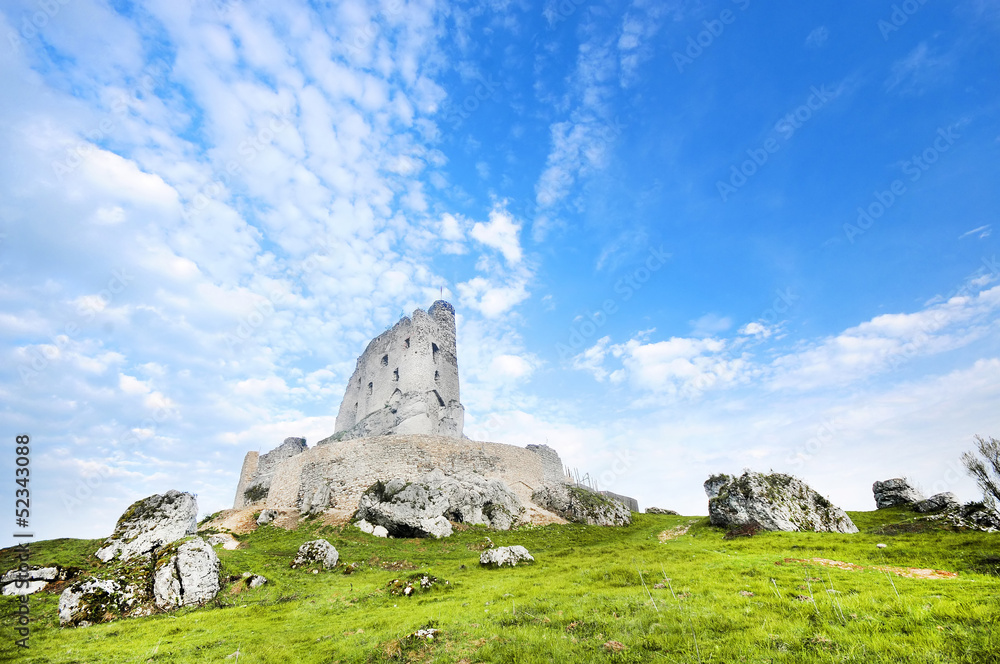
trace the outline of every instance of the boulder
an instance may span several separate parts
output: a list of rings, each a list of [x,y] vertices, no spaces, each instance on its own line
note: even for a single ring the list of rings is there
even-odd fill
[[[483,551],[480,557],[480,564],[498,567],[508,566],[513,567],[519,562],[533,562],[534,559],[525,547],[518,545],[502,547]]]
[[[446,537],[452,534],[451,522],[485,525],[505,531],[515,524],[523,511],[519,498],[501,481],[467,473],[448,476],[437,468],[412,482],[396,479],[384,483],[380,481],[368,488],[359,501],[358,516],[374,528],[380,526],[386,530],[386,534],[395,537]]]
[[[57,566],[47,567],[36,567],[10,570],[0,578],[0,594],[7,596],[14,595],[29,595],[41,590],[52,581],[68,579],[68,571]]]
[[[374,526],[363,518],[355,523],[355,526],[364,532],[368,534],[372,534],[373,532]]]
[[[87,578],[66,588],[61,594],[58,606],[60,625],[83,626],[99,623],[122,616],[142,615],[148,612],[144,608],[144,594],[139,587],[110,579]]]
[[[292,564],[293,568],[305,566],[319,565],[327,569],[335,567],[339,558],[339,554],[335,548],[325,539],[317,539],[303,544],[299,547],[297,555]]]
[[[532,501],[539,506],[555,513],[571,522],[605,526],[623,526],[631,523],[631,512],[628,507],[617,501],[585,488],[563,484],[543,486],[532,494]]]
[[[895,478],[883,481],[875,481],[872,487],[877,509],[880,509],[902,505],[909,505],[921,501],[924,497],[903,478]]]
[[[946,492],[933,495],[929,498],[920,501],[914,504],[914,509],[918,512],[924,513],[937,511],[945,509],[953,509],[958,508],[960,504],[954,494],[950,492]]]
[[[220,567],[219,560],[211,545],[199,537],[193,537],[164,552],[157,561],[156,568],[153,579],[153,598],[157,607],[166,610],[194,604],[202,604],[214,598],[220,589],[219,575]]]
[[[261,586],[265,584],[268,580],[263,576],[254,574],[249,577],[246,583],[249,588],[256,588]]]
[[[741,477],[715,475],[705,482],[705,493],[710,496],[709,504],[710,520],[712,525],[730,528],[756,523],[764,530],[857,533],[858,529],[846,514],[800,480],[785,474],[764,474],[746,470]]]
[[[387,529],[382,526],[375,526],[373,529],[371,535],[382,538],[388,538],[388,533]]]
[[[256,521],[258,526],[267,524],[272,522],[276,518],[278,514],[277,510],[270,509],[262,510]]]
[[[161,495],[157,494],[133,503],[119,519],[114,532],[105,542],[103,547],[96,552],[96,556],[105,563],[115,558],[125,561],[135,556],[149,553],[196,532],[197,526],[197,502],[192,494],[172,490]]]
[[[659,508],[655,507],[646,508],[645,513],[649,514],[666,515],[675,515],[679,516],[678,512],[672,510]]]

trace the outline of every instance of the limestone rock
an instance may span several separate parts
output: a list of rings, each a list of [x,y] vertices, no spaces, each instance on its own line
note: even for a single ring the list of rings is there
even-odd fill
[[[718,474],[710,477],[704,484],[704,489],[709,499],[714,498],[719,495],[721,488],[727,484],[732,478],[725,474]]]
[[[932,496],[915,504],[914,509],[918,512],[924,513],[937,511],[945,509],[951,509],[958,508],[960,504],[954,494],[950,492],[944,492]]]
[[[362,518],[354,525],[366,533],[374,536],[383,538],[388,537],[388,531],[382,526],[375,526]]]
[[[143,593],[138,587],[110,579],[87,578],[66,588],[61,594],[58,607],[60,625],[85,626],[98,623],[121,616],[138,615],[145,613],[143,606]]]
[[[49,582],[69,578],[70,572],[57,566],[51,567],[36,567],[10,570],[0,578],[1,594],[6,596],[13,595],[29,595],[42,590]]]
[[[480,557],[480,565],[490,565],[498,567],[508,566],[513,567],[519,562],[533,562],[534,559],[525,547],[518,545],[502,547],[483,551]]]
[[[469,473],[447,476],[438,468],[410,483],[397,479],[374,484],[363,494],[358,506],[358,517],[375,526],[382,526],[392,537],[446,537],[452,533],[451,521],[463,523],[485,525],[502,530],[508,530],[516,523],[523,510],[519,498],[501,481]]]
[[[645,509],[645,513],[649,514],[668,515],[680,515],[676,511],[654,507],[649,507]]]
[[[846,514],[800,480],[788,475],[778,474],[767,475],[746,470],[741,477],[714,476],[705,483],[706,494],[710,495],[709,506],[711,525],[726,527],[739,527],[755,522],[764,530],[857,533],[858,529]]]
[[[339,558],[339,554],[335,548],[326,539],[317,539],[303,544],[299,547],[297,555],[292,564],[292,568],[317,564],[327,569],[335,567]]]
[[[44,580],[29,580],[25,579],[18,582],[12,582],[3,585],[0,594],[5,596],[16,595],[28,595],[33,594],[41,590],[47,586],[49,582]]]
[[[220,589],[219,575],[220,565],[218,558],[211,546],[200,537],[195,537],[180,544],[175,551],[168,550],[158,559],[153,581],[154,601],[158,608],[167,610],[193,604],[201,604],[214,598]]]
[[[270,509],[262,510],[256,521],[258,526],[267,524],[272,522],[276,518],[278,514],[277,510]]]
[[[197,502],[192,494],[172,490],[161,495],[157,494],[133,503],[119,519],[114,532],[105,542],[104,546],[96,552],[96,556],[106,563],[116,557],[123,561],[167,545],[197,531]]]
[[[249,577],[247,581],[247,587],[251,588],[251,589],[259,587],[265,584],[268,580],[263,576],[254,574]]]
[[[541,507],[556,513],[571,522],[605,526],[623,526],[631,523],[631,511],[622,503],[579,486],[571,486],[563,484],[544,486],[532,494],[532,501]]]
[[[913,504],[922,500],[923,496],[903,478],[894,478],[883,481],[876,481],[873,485],[873,492],[877,509]]]

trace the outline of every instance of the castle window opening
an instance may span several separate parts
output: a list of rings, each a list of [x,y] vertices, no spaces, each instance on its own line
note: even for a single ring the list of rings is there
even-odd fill
[[[381,360],[381,365],[384,367],[388,365],[388,355],[384,355]]]
[[[439,371],[435,371],[434,375],[434,379],[435,381],[439,381],[440,376]]]
[[[406,338],[404,341],[404,348],[409,348],[410,346],[410,338]]]
[[[369,382],[368,387],[368,395],[372,395],[373,391],[373,383],[371,382]]]
[[[393,371],[394,381],[399,381],[399,369],[397,368]]]
[[[432,358],[435,362],[436,361],[438,350],[438,346],[434,343],[432,343]]]

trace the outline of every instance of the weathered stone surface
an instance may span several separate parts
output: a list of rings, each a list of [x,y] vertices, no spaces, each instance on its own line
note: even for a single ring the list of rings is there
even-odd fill
[[[506,530],[516,523],[523,509],[518,498],[503,482],[468,473],[447,476],[438,468],[411,483],[397,478],[385,483],[377,482],[365,492],[358,504],[358,516],[374,526],[382,526],[392,537],[443,537],[452,534],[452,529],[449,520],[462,523],[486,525],[497,529]]]
[[[533,562],[534,559],[525,547],[518,545],[502,547],[483,551],[480,557],[480,564],[499,567],[508,566],[513,567],[519,562]]]
[[[192,494],[171,490],[162,495],[157,494],[133,503],[120,518],[112,535],[96,554],[104,563],[116,558],[123,561],[165,546],[197,531],[197,501]]]
[[[153,581],[154,602],[159,608],[168,610],[188,605],[204,603],[214,598],[220,589],[219,573],[220,565],[218,558],[211,546],[200,537],[195,537],[180,544],[175,551],[168,550],[158,559]]]
[[[914,509],[918,512],[924,513],[942,510],[943,509],[953,509],[961,506],[955,495],[950,492],[945,492],[933,495],[929,498],[920,501],[914,504]]]
[[[336,443],[320,444],[279,462],[272,475],[266,499],[258,508],[280,510],[279,522],[287,511],[300,512],[305,506],[312,514],[321,511],[345,524],[353,514],[363,493],[377,480],[385,482],[395,478],[416,481],[432,468],[455,469],[503,481],[516,494],[529,515],[539,516],[541,512],[530,505],[533,488],[563,481],[565,471],[556,450],[544,445],[519,446],[429,435],[398,435],[377,438],[360,438]],[[257,467],[256,452],[250,452],[243,470]],[[326,504],[316,499],[326,496]],[[252,473],[246,481],[253,484]]]
[[[982,502],[972,502],[964,504],[949,504],[932,514],[922,517],[917,517],[921,520],[932,521],[942,521],[956,528],[975,530],[985,532],[997,532],[1000,528],[1000,514],[995,513]]]
[[[245,460],[234,504],[236,508],[266,501],[270,490],[272,480],[276,469],[282,462],[301,454],[308,449],[305,438],[295,437],[286,437],[282,444],[264,455],[251,458],[250,454]]]
[[[722,474],[711,476],[704,484],[704,489],[709,499],[714,498],[719,495],[720,490],[732,479],[729,475]]]
[[[571,486],[561,483],[540,488],[532,496],[532,502],[561,516],[570,522],[607,526],[623,526],[631,523],[631,511],[621,503],[579,486]]]
[[[335,548],[326,539],[317,539],[303,544],[299,547],[297,555],[292,564],[293,568],[306,566],[319,565],[326,569],[335,567],[339,558],[339,554]]]
[[[788,475],[778,474],[767,475],[747,470],[739,477],[716,475],[705,482],[705,490],[709,498],[710,522],[715,526],[736,527],[756,522],[763,530],[857,533],[858,529],[846,514],[800,480]]]
[[[50,581],[40,580],[21,580],[23,581],[4,584],[0,593],[5,596],[18,595],[28,595],[33,594],[41,590],[46,587]]]
[[[909,484],[905,478],[895,478],[883,481],[876,481],[873,485],[873,492],[877,509],[881,509],[895,506],[912,504],[923,500],[923,495]]]
[[[50,581],[69,579],[69,572],[57,566],[51,567],[39,567],[35,566],[23,570],[17,569],[10,570],[0,578],[1,595],[29,595],[42,590]]]
[[[61,594],[58,607],[60,625],[85,626],[102,622],[122,616],[139,615],[146,613],[143,607],[144,596],[140,588],[110,579],[87,578],[66,588]]]
[[[409,317],[403,317],[389,330],[372,340],[357,361],[356,368],[348,383],[336,420],[336,432],[331,442],[355,438],[396,434],[426,434],[461,437],[464,423],[464,409],[460,402],[454,307],[445,301],[435,301],[427,311],[418,309]]]
[[[247,586],[250,588],[256,588],[261,586],[267,583],[268,581],[265,576],[255,574],[249,577],[247,581]]]
[[[376,526],[363,519],[355,523],[355,526],[364,532],[371,535],[384,538],[388,537],[388,531],[382,526]]]
[[[646,508],[645,513],[649,514],[668,515],[680,515],[676,511],[654,507]]]
[[[278,513],[276,510],[270,509],[266,509],[261,512],[256,521],[259,526],[267,524],[272,522],[276,517]]]

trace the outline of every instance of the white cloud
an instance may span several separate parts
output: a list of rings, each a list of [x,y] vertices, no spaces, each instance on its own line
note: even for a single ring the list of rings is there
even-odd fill
[[[504,203],[497,203],[489,214],[489,219],[488,223],[476,222],[473,226],[470,234],[472,238],[485,245],[501,252],[508,264],[516,265],[522,261],[522,251],[519,236],[521,226],[506,209]]]
[[[830,34],[829,29],[825,26],[819,26],[810,32],[805,41],[806,45],[811,48],[820,48],[824,46],[828,40]]]
[[[708,313],[696,320],[690,322],[692,329],[692,334],[697,337],[713,336],[726,331],[732,327],[732,320],[728,317],[723,316],[713,313]]]
[[[963,239],[967,237],[974,236],[978,239],[985,239],[991,235],[991,224],[987,224],[970,230],[960,235],[958,239]]]
[[[522,279],[516,278],[506,283],[498,283],[486,278],[479,276],[457,285],[457,289],[460,297],[461,304],[479,312],[487,318],[495,318],[506,313],[515,306],[528,298],[529,294],[526,287],[526,282]]]
[[[890,76],[885,82],[885,90],[890,91],[896,90],[902,94],[907,95],[911,94],[920,95],[941,80],[952,66],[953,60],[951,56],[947,55],[938,56],[933,54],[927,42],[921,42],[903,58],[892,63]]]

